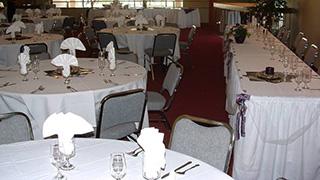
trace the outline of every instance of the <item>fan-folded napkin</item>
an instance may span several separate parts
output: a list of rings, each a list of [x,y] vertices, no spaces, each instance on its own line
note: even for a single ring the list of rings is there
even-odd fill
[[[50,115],[46,120],[43,125],[43,138],[58,134],[59,147],[60,151],[64,154],[67,155],[71,155],[74,150],[74,145],[73,147],[72,139],[75,134],[83,134],[88,133],[93,131],[93,128],[91,124],[87,122],[84,118],[75,114],[69,112],[65,114],[63,113],[55,113]]]
[[[71,37],[66,39],[61,43],[60,48],[63,49],[69,49],[70,54],[76,56],[76,50],[86,51],[86,49],[82,42],[77,38]]]
[[[62,73],[64,77],[68,77],[70,74],[70,65],[77,66],[78,66],[78,61],[75,56],[73,56],[69,54],[61,54],[57,56],[50,62],[54,65],[57,66],[62,66],[63,68]]]
[[[37,8],[34,10],[34,14],[37,16],[40,16],[41,14],[41,10]]]
[[[20,14],[14,14],[12,18],[12,21],[21,21],[22,17],[22,15]]]
[[[165,25],[165,17],[164,17],[161,15],[156,15],[155,18],[157,26],[159,26],[164,27]]]
[[[5,15],[2,13],[0,13],[0,20],[6,20],[7,19]]]
[[[40,34],[44,32],[44,28],[42,20],[41,22],[36,24],[35,27],[35,32],[38,34]]]
[[[144,23],[145,24],[149,24],[148,23],[147,19],[143,16],[144,15],[138,14],[135,19],[136,19],[135,22],[135,26],[139,26],[142,27]]]
[[[24,46],[23,49],[24,49],[23,52],[18,55],[18,62],[20,66],[20,73],[23,74],[27,74],[27,64],[31,63],[30,62],[30,54],[29,56],[30,48],[28,46]]]
[[[116,68],[116,63],[115,54],[115,50],[113,42],[112,41],[106,46],[106,50],[108,53],[108,58],[109,64],[110,62],[109,68],[113,70],[114,69]]]
[[[116,20],[118,24],[119,27],[122,27],[124,25],[125,21],[125,17],[124,16],[120,16],[116,18]]]
[[[29,8],[25,10],[25,13],[29,16],[27,17],[32,17],[33,15],[33,10]]]
[[[46,14],[49,16],[53,16],[54,13],[55,15],[56,11],[54,8],[48,8],[50,9],[46,10]]]
[[[144,150],[144,160],[143,171],[145,174],[146,178],[157,178],[162,167],[163,168],[164,168],[166,163],[165,158],[165,146],[163,143],[164,134],[159,132],[159,130],[155,128],[151,127],[152,128],[145,128],[141,131],[140,135],[137,140],[139,144]]]
[[[21,30],[21,28],[26,28],[25,24],[21,21],[16,21],[13,23],[7,28],[6,33],[6,34],[11,33],[11,37],[14,38],[15,38],[15,32],[20,32]]]
[[[58,16],[61,16],[62,12],[60,8],[56,8],[55,11]]]

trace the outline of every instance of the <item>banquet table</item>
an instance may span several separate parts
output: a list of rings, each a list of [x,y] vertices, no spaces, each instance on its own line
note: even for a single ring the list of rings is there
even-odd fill
[[[15,67],[0,70],[0,85],[10,82],[15,84],[11,86],[0,87],[0,113],[15,111],[25,112],[31,120],[32,128],[34,133],[35,139],[42,139],[42,126],[47,117],[53,113],[64,112],[72,112],[84,118],[95,127],[96,125],[96,118],[99,114],[100,102],[104,96],[114,93],[139,88],[146,89],[147,76],[146,71],[143,67],[131,62],[118,60],[117,68],[115,72],[115,76],[110,76],[111,72],[105,69],[105,76],[100,76],[97,59],[83,58],[78,58],[79,66],[88,70],[92,69],[94,73],[90,73],[91,71],[86,75],[75,76],[70,78],[71,80],[69,86],[77,90],[77,92],[72,92],[72,89],[68,89],[62,76],[47,76],[44,71],[49,70],[54,70],[57,68],[50,64],[50,60],[46,60],[40,61],[40,65],[39,80],[33,80],[34,73],[29,72],[29,81],[23,82],[19,71],[13,71],[19,68]],[[147,111],[146,109],[143,123],[143,127],[149,126]],[[41,85],[46,89],[39,91],[34,94],[30,93]]]
[[[60,25],[62,27],[63,22],[66,17],[69,17],[67,16],[54,16],[50,17],[25,17],[23,18],[31,20],[35,23],[38,23],[43,22],[44,30],[46,32],[50,32],[52,28],[54,23],[56,23],[56,25]]]
[[[269,49],[263,49],[263,39],[257,37],[256,33],[252,31],[252,36],[246,39],[243,44],[231,44],[231,50],[234,54],[233,60],[229,63],[227,81],[227,92],[226,109],[230,115],[230,122],[236,131],[242,131],[240,138],[235,144],[234,157],[233,178],[241,180],[264,180],[275,179],[279,177],[284,177],[291,180],[309,180],[320,179],[319,165],[320,159],[320,144],[319,140],[320,118],[320,77],[313,71],[312,79],[309,85],[312,89],[304,89],[300,92],[294,90],[297,85],[294,80],[290,82],[273,83],[264,81],[250,81],[245,72],[262,72],[267,66],[274,67],[274,72],[283,72],[284,68],[277,55],[275,60],[271,60],[271,55]],[[285,49],[285,54],[290,58],[297,58],[294,53],[273,36],[269,32],[268,39],[274,39],[276,47],[280,47]],[[298,64],[298,69],[310,68],[299,59]],[[241,115],[241,111],[244,114],[245,120],[240,122],[236,115]]]
[[[144,65],[144,50],[148,48],[152,48],[153,46],[155,34],[156,35],[160,33],[175,33],[177,37],[176,42],[176,44],[174,54],[174,59],[177,60],[180,58],[180,50],[179,43],[180,29],[172,27],[160,27],[154,26],[150,27],[149,26],[147,31],[141,31],[137,30],[137,27],[131,27],[122,27],[108,28],[100,30],[102,32],[106,32],[113,33],[115,36],[119,47],[129,47],[129,50],[137,54],[138,58],[138,64],[143,65]]]
[[[56,170],[50,161],[50,146],[57,143],[57,139],[46,140],[30,141],[4,145],[0,145],[0,167],[1,177],[7,180],[34,179],[40,180],[51,179],[55,176]],[[137,148],[136,144],[131,142],[115,140],[83,138],[75,138],[76,153],[75,157],[71,158],[70,162],[75,165],[75,169],[68,171],[62,171],[62,174],[65,175],[68,180],[89,179],[95,180],[100,179],[113,179],[110,172],[110,154],[114,152],[127,152]],[[192,161],[192,165],[198,163],[201,165],[189,171],[184,175],[177,175],[177,179],[193,180],[204,179],[232,180],[232,178],[221,171],[199,160],[183,154],[169,150],[166,150],[166,167],[162,175],[188,161]],[[127,167],[126,174],[123,180],[144,179],[142,175],[143,153],[141,153],[136,157],[125,155]]]
[[[20,47],[25,44],[36,43],[46,43],[48,47],[48,51],[51,57],[53,58],[61,53],[60,46],[60,45],[63,40],[63,36],[58,34],[53,34],[45,33],[40,36],[40,35],[30,33],[24,34],[23,32],[22,36],[27,37],[27,39],[17,40],[12,41],[10,40],[6,40],[6,38],[10,38],[10,35],[7,35],[0,37],[0,65],[3,66],[11,66],[17,64],[17,58],[20,52]]]
[[[185,28],[192,27],[192,25],[197,25],[195,26],[200,27],[200,13],[198,8],[191,10],[186,11],[182,9],[157,8],[146,8],[141,10],[140,10],[147,19],[152,18],[153,18],[157,15],[161,15],[167,18],[167,22],[177,24],[179,28]],[[90,22],[94,19],[98,17],[106,17],[106,16],[110,10],[100,9],[90,9],[88,15],[88,22]],[[125,16],[129,14],[131,15],[138,10],[133,9],[129,9],[127,10],[123,9],[118,11],[123,14]]]

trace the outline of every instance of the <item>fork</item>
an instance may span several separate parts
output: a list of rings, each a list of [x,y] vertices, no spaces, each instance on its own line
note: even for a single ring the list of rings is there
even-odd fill
[[[132,153],[131,152],[125,153],[131,156],[135,157],[139,155],[143,150],[140,148],[134,149],[137,150]],[[131,154],[129,154],[129,153],[130,153]]]
[[[185,170],[181,172],[179,172],[175,171],[175,173],[183,175],[188,171],[196,167],[200,166],[200,164],[195,164],[195,165],[189,168],[188,168]]]
[[[131,151],[127,152],[125,153],[129,155],[135,154],[136,151],[142,148],[139,147]]]

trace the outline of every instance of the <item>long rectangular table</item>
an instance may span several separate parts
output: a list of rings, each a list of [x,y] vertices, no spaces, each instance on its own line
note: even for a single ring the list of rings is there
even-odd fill
[[[279,177],[284,177],[291,180],[309,180],[320,179],[319,163],[320,161],[320,141],[318,140],[320,135],[320,90],[303,90],[300,92],[294,91],[296,84],[294,81],[290,82],[274,83],[258,81],[251,81],[244,75],[249,71],[263,71],[268,66],[274,67],[276,71],[283,72],[284,68],[282,63],[277,60],[270,60],[271,55],[269,50],[263,49],[263,43],[261,40],[257,41],[254,32],[253,35],[245,40],[244,44],[231,44],[231,51],[235,53],[233,60],[229,63],[227,83],[227,92],[226,109],[230,115],[230,122],[235,129],[242,129],[244,134],[240,138],[235,144],[233,175],[235,179],[244,180],[266,180],[275,179]],[[236,100],[240,98],[240,94],[249,95],[249,100],[243,101],[247,111],[243,111],[246,119],[242,124],[237,124],[237,116],[240,112]],[[311,88],[320,89],[320,78],[314,71],[310,85]],[[308,67],[301,60],[298,64],[298,68]],[[287,47],[286,51],[289,56],[295,56]],[[282,45],[277,39],[274,43]],[[271,34],[269,37],[275,38]]]

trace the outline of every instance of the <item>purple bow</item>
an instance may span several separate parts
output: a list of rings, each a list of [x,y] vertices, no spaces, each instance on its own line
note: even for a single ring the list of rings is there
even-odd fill
[[[245,137],[245,124],[246,120],[245,113],[246,115],[247,106],[245,105],[245,101],[248,100],[250,100],[250,95],[241,93],[243,94],[237,94],[236,102],[239,106],[239,111],[236,116],[236,130],[235,137],[236,135],[236,140],[240,139],[240,134],[241,136],[241,137]]]

